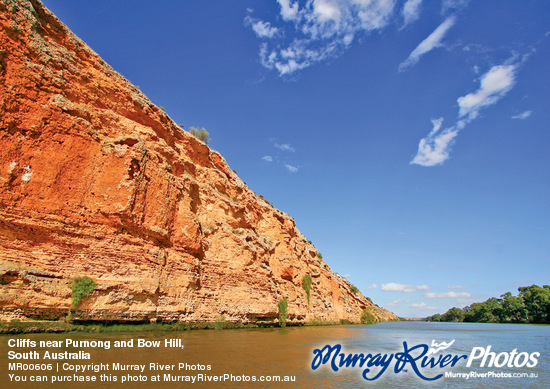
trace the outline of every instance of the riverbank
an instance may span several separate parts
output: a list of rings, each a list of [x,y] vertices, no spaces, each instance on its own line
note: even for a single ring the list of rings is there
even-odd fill
[[[214,322],[188,322],[166,323],[114,323],[92,322],[50,321],[41,321],[12,319],[11,321],[0,321],[0,335],[12,335],[34,333],[65,333],[72,332],[95,333],[149,332],[172,332],[196,330],[244,329],[247,328],[274,328],[279,326],[274,324],[264,325],[236,323],[220,318]],[[346,320],[342,320],[338,322],[331,322],[313,319],[311,322],[299,326],[323,326],[346,325],[359,325],[362,323],[353,323]],[[289,327],[294,325],[287,324]]]

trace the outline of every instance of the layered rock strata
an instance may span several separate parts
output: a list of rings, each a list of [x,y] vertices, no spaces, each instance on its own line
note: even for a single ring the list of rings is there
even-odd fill
[[[0,11],[0,306],[3,312],[17,312],[30,317],[56,319],[66,316],[71,304],[70,281],[76,276],[91,276],[98,286],[73,311],[74,320],[138,321],[151,320],[175,321],[214,320],[221,318],[246,323],[277,323],[279,300],[287,298],[289,323],[303,323],[313,319],[358,321],[364,308],[370,308],[380,320],[396,319],[393,314],[374,305],[318,257],[316,248],[299,232],[293,219],[269,204],[247,187],[217,152],[184,131],[134,86],[109,66],[37,0],[1,0]],[[309,301],[301,280],[308,275],[313,279]]]

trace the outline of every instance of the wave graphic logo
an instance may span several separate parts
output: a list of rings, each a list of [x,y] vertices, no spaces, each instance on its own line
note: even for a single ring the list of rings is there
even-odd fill
[[[439,351],[444,350],[450,347],[455,341],[455,339],[453,339],[453,340],[447,343],[447,342],[436,343],[435,340],[432,340],[431,346],[426,355],[430,355],[438,353]]]

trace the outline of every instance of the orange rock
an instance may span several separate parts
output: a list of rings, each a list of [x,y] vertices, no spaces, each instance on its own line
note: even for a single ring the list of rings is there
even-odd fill
[[[292,218],[275,208],[251,191],[229,167],[221,155],[183,130],[71,32],[37,0],[0,1],[0,289],[0,302],[3,312],[15,311],[32,316],[51,319],[65,316],[71,304],[70,279],[85,275],[95,278],[97,288],[76,308],[74,319],[139,321],[160,319],[165,321],[214,320],[223,314],[230,321],[276,323],[279,299],[287,298],[289,322],[302,323],[312,319],[358,321],[363,308],[372,306],[380,320],[396,319],[392,313],[375,307],[362,294],[352,295],[348,281],[332,272],[325,262],[315,257],[317,250],[300,234]],[[300,282],[305,273],[313,276],[310,305]]]

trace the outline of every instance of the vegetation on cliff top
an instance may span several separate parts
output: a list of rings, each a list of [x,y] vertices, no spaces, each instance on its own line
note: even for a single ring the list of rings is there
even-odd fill
[[[209,135],[209,133],[204,127],[199,130],[193,126],[192,125],[189,129],[190,134],[194,136],[198,139],[206,143],[207,145],[210,140]]]
[[[508,292],[500,296],[500,298],[492,298],[480,303],[474,303],[462,309],[454,307],[442,315],[436,314],[427,318],[428,321],[461,322],[480,322],[503,323],[550,323],[550,285],[545,285],[542,287],[535,285],[518,288],[519,293],[515,296]]]

